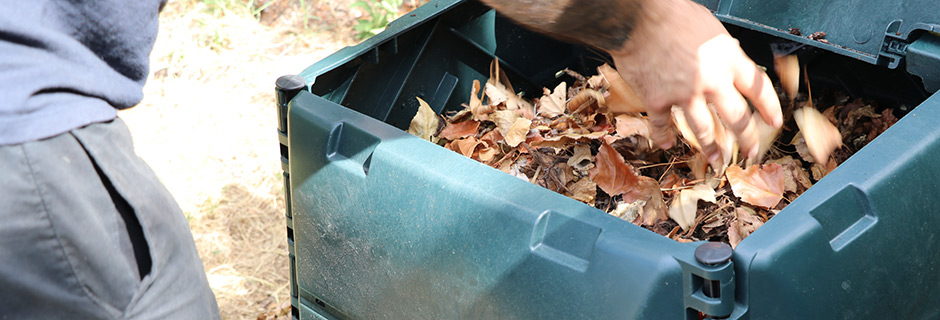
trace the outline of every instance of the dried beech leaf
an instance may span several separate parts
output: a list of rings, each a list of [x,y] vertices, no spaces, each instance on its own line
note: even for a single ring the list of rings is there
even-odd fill
[[[811,154],[807,145],[806,144],[805,140],[800,132],[798,132],[791,141],[790,144],[794,146],[797,152],[800,156],[802,160],[811,163],[815,163],[815,160]]]
[[[499,152],[498,148],[492,147],[485,147],[487,148],[483,148],[477,153],[476,158],[481,161],[484,162],[488,162],[494,158]]]
[[[726,176],[731,186],[733,193],[743,201],[758,206],[768,208],[772,208],[783,198],[784,186],[784,175],[783,168],[778,164],[771,163],[762,166],[758,165],[749,166],[747,169],[742,169],[735,164],[731,165],[726,172]]]
[[[438,135],[438,137],[453,141],[464,137],[476,135],[480,124],[479,121],[471,120],[450,124],[443,129]]]
[[[469,106],[470,111],[474,119],[480,121],[489,119],[488,115],[495,110],[493,106],[489,105],[490,104],[485,105],[482,103],[482,99],[478,94],[480,91],[480,84],[479,80],[473,80],[473,81]]]
[[[622,202],[618,203],[615,209],[610,212],[610,214],[621,219],[632,223],[637,220],[640,215],[640,212],[647,203],[643,200],[637,200],[631,203]]]
[[[610,95],[606,100],[606,104],[611,111],[618,114],[622,113],[641,112],[646,112],[646,108],[644,103],[637,95],[633,89],[624,81],[618,71],[606,64],[598,67],[599,73],[604,76],[610,86],[608,89]]]
[[[786,92],[789,99],[793,101],[799,88],[799,82],[800,70],[798,58],[796,54],[788,55],[780,55],[774,54],[774,63],[775,71],[780,79],[781,85]]]
[[[516,113],[512,111],[504,110],[499,110],[492,113],[490,118],[492,122],[496,124],[497,129],[502,136],[505,137],[507,133],[518,118],[522,117]]]
[[[420,98],[416,98],[420,105],[415,115],[411,121],[409,126],[408,133],[429,141],[436,143],[439,139],[433,135],[437,133],[440,121],[436,114],[425,101]]]
[[[842,145],[842,137],[838,129],[824,116],[815,108],[805,107],[798,110],[794,111],[794,117],[805,141],[810,153],[817,163],[826,164],[832,151]]]
[[[648,120],[624,114],[615,117],[616,124],[615,125],[617,135],[621,137],[628,137],[636,135],[644,137],[648,139],[650,138],[650,132]]]
[[[602,75],[594,75],[596,76],[592,76],[587,80],[588,88],[589,88],[597,90],[601,89],[609,85],[606,80]]]
[[[771,148],[773,144],[780,132],[782,128],[774,128],[770,125],[764,122],[763,118],[756,113],[752,113],[752,120],[757,124],[758,138],[758,154],[756,159],[748,159],[748,165],[760,163],[762,159]]]
[[[449,144],[451,149],[467,157],[472,157],[473,154],[477,146],[482,143],[473,137],[468,137],[468,138],[456,140]]]
[[[700,183],[689,189],[683,189],[675,196],[669,208],[668,216],[678,223],[682,230],[687,230],[691,227],[695,220],[699,200],[714,203],[717,201],[715,191],[708,186]]]
[[[571,193],[570,197],[576,200],[589,204],[593,204],[595,198],[597,193],[597,189],[596,184],[590,178],[584,177],[574,182],[569,184],[567,188]]]
[[[595,140],[600,139],[607,135],[607,132],[599,131],[600,132],[582,133],[568,132],[550,137],[546,137],[541,141],[531,143],[533,146],[542,147],[547,147],[564,148],[570,145],[574,142],[578,141]]]
[[[515,120],[504,136],[505,141],[509,146],[514,147],[518,146],[522,142],[526,140],[526,135],[528,134],[530,125],[531,125],[531,120],[524,118],[519,117]]]
[[[728,230],[728,234],[730,245],[734,248],[745,238],[763,225],[763,221],[749,208],[741,207],[735,208],[735,218],[729,221]]]
[[[694,177],[698,180],[702,180],[706,178],[708,163],[704,156],[701,152],[695,152],[693,156],[689,161],[688,165],[692,172]]]
[[[639,181],[636,188],[623,196],[624,201],[629,201],[635,199],[645,201],[640,212],[640,224],[649,226],[667,219],[668,217],[667,209],[663,200],[662,192],[658,182],[652,178],[644,176],[638,176]]]
[[[803,190],[810,188],[813,185],[809,178],[809,174],[802,167],[802,163],[798,160],[790,156],[785,156],[781,158],[767,161],[766,163],[775,163],[781,165],[784,169],[785,174],[784,181],[784,191],[789,192],[799,193]]]
[[[541,115],[549,118],[553,118],[564,113],[566,108],[566,104],[567,96],[566,82],[562,82],[552,91],[550,93],[548,89],[544,89],[545,93],[539,101],[539,115]]]
[[[632,168],[616,150],[607,143],[602,143],[595,158],[596,163],[596,167],[590,171],[590,176],[604,192],[611,196],[620,195],[629,192],[637,187],[638,179]]]
[[[580,170],[588,169],[593,166],[594,158],[591,154],[590,146],[585,144],[580,144],[575,146],[573,151],[573,155],[568,159],[567,164],[573,168]]]
[[[603,95],[603,94],[596,90],[592,89],[583,89],[570,100],[567,103],[567,109],[572,113],[584,112],[585,110],[589,110],[587,107],[593,105],[594,103],[601,104],[605,104],[606,100]],[[593,112],[593,108],[589,109]]]

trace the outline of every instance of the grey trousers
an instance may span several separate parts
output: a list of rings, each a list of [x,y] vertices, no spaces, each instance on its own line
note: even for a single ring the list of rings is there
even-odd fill
[[[47,139],[15,145],[0,146],[0,319],[219,319],[218,306],[210,289],[187,222],[175,201],[148,166],[134,153],[130,134],[122,120],[116,119],[110,122],[94,124]]]

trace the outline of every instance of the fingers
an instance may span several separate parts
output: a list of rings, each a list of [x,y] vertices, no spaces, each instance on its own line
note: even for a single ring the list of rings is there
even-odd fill
[[[721,157],[720,151],[715,142],[715,123],[712,112],[707,105],[704,97],[699,96],[692,99],[684,106],[680,105],[684,111],[686,119],[701,147],[702,151],[709,163],[716,163]]]
[[[747,157],[752,157],[756,155],[758,147],[758,135],[756,123],[752,119],[751,114],[745,101],[741,95],[730,86],[724,86],[718,90],[708,94],[706,99],[715,104],[715,109],[727,128],[730,129],[735,136],[741,149]]]
[[[769,78],[764,71],[760,69],[748,58],[742,54],[742,57],[738,61],[735,67],[734,85],[741,94],[751,102],[760,113],[764,121],[777,129],[782,126],[782,113],[777,95]]]
[[[650,108],[647,113],[651,127],[651,137],[654,143],[664,150],[671,148],[675,142],[675,135],[671,128],[671,110],[669,106],[666,107]]]

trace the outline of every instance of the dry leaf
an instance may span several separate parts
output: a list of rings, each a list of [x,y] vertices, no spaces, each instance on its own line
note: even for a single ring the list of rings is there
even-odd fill
[[[758,153],[756,159],[747,159],[749,165],[760,163],[763,158],[773,145],[782,128],[774,128],[770,125],[764,122],[763,118],[756,113],[752,113],[752,120],[757,124],[758,138]]]
[[[601,131],[596,132],[584,133],[567,132],[551,137],[544,137],[543,140],[531,143],[533,146],[542,147],[547,147],[564,148],[577,141],[597,140],[602,138],[607,135],[607,132]]]
[[[645,201],[640,212],[640,224],[649,226],[667,219],[668,215],[660,187],[658,182],[652,178],[644,176],[639,176],[637,187],[623,196],[624,201],[637,201],[641,200]]]
[[[669,208],[668,215],[684,230],[688,230],[692,225],[695,220],[699,200],[714,203],[716,202],[715,191],[708,186],[700,183],[689,189],[683,189],[675,196]]]
[[[475,156],[476,159],[483,162],[488,162],[494,158],[499,152],[498,148],[492,147],[481,148],[480,150]]]
[[[640,215],[640,211],[647,203],[643,200],[637,200],[631,203],[621,202],[617,204],[616,208],[609,213],[610,214],[621,219],[632,223],[637,220]]]
[[[574,182],[569,184],[567,188],[571,193],[570,197],[576,200],[589,204],[593,204],[595,198],[597,193],[597,189],[596,184],[590,178],[584,177]]]
[[[828,160],[831,152],[842,145],[841,135],[838,129],[824,116],[817,110],[811,107],[805,107],[798,110],[794,111],[794,117],[805,141],[810,153],[817,163],[825,164]]]
[[[637,187],[639,181],[631,166],[624,161],[624,159],[615,149],[605,142],[601,144],[595,159],[597,166],[590,171],[590,176],[604,192],[611,196],[620,195],[629,192]]]
[[[604,76],[610,86],[608,89],[610,96],[606,98],[606,104],[612,112],[617,113],[646,112],[646,108],[644,103],[637,95],[633,89],[624,81],[618,71],[614,69],[607,64],[598,67],[599,73]]]
[[[806,144],[805,140],[800,132],[798,131],[791,141],[790,144],[794,146],[797,152],[800,156],[802,160],[811,163],[815,163],[815,160],[811,154],[807,145]]]
[[[623,114],[615,117],[616,124],[615,125],[617,135],[621,137],[628,137],[636,135],[644,137],[648,139],[650,138],[650,132],[649,125],[647,120]]]
[[[500,70],[498,60],[493,60],[490,69],[490,77],[484,87],[484,93],[488,99],[488,103],[492,106],[504,103],[507,110],[513,111],[528,119],[534,119],[534,108],[531,104],[515,94],[509,81],[504,72]]]
[[[734,248],[745,238],[748,236],[761,226],[763,225],[763,221],[749,208],[741,207],[735,208],[735,219],[729,220],[728,234],[730,245]]]
[[[505,141],[509,146],[514,147],[518,146],[520,143],[525,141],[531,124],[531,120],[524,118],[517,118],[513,123],[504,136]]]
[[[482,143],[473,137],[468,137],[468,138],[452,141],[449,145],[451,149],[467,157],[472,157],[473,154],[477,146]]]
[[[579,92],[569,101],[567,103],[567,109],[572,113],[576,113],[590,111],[594,111],[594,108],[586,108],[596,103],[602,105],[606,103],[606,99],[604,98],[603,94],[598,91],[591,89],[584,89]]]
[[[809,178],[807,171],[802,168],[802,164],[799,160],[795,159],[790,156],[786,156],[781,158],[767,161],[767,163],[775,163],[781,165],[784,169],[785,174],[784,177],[784,192],[790,192],[799,193],[803,190],[810,188],[813,185]]]
[[[553,118],[564,113],[566,106],[566,82],[561,82],[553,91],[549,91],[546,87],[544,90],[544,94],[539,101],[539,114],[549,118]]]
[[[701,152],[695,152],[692,157],[689,161],[688,165],[694,176],[696,180],[702,180],[706,178],[708,163],[704,156]]]
[[[579,144],[574,147],[573,151],[573,155],[568,159],[567,164],[573,168],[580,170],[584,170],[593,167],[594,158],[591,154],[590,146],[586,144]]]
[[[772,208],[783,198],[784,186],[784,175],[783,168],[778,164],[771,163],[762,166],[758,165],[754,165],[750,166],[745,170],[734,164],[729,167],[726,172],[726,176],[732,188],[733,193],[743,201],[758,206],[768,208]]]
[[[796,54],[788,55],[780,55],[774,54],[774,64],[775,70],[781,82],[781,85],[786,92],[792,104],[793,101],[799,88],[799,78],[800,74],[798,58]]]
[[[408,131],[408,133],[429,141],[436,143],[439,139],[433,135],[437,133],[439,125],[439,119],[436,114],[425,101],[420,98],[416,98],[420,105],[415,115],[411,121]]]
[[[480,124],[479,121],[471,120],[450,124],[445,127],[438,135],[438,137],[453,141],[464,137],[476,135]]]
[[[470,111],[474,119],[480,121],[487,120],[489,119],[488,115],[495,110],[493,106],[489,105],[490,104],[485,105],[482,103],[482,99],[478,94],[480,90],[480,84],[479,80],[474,79],[472,84],[472,88],[469,106]]]

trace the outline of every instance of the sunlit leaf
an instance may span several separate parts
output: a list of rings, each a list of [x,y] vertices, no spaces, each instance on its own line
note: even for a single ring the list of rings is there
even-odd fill
[[[794,100],[799,88],[799,82],[800,70],[798,58],[796,54],[786,55],[780,55],[774,54],[774,68],[787,95],[791,102]]]
[[[745,238],[763,225],[763,221],[754,213],[752,209],[744,207],[737,207],[734,212],[735,218],[729,221],[728,230],[729,244],[734,248]]]
[[[842,137],[838,129],[824,116],[817,110],[811,107],[805,107],[798,110],[794,111],[794,117],[809,150],[809,151],[816,163],[826,164],[832,151],[842,145]]]
[[[439,125],[439,120],[436,114],[425,101],[420,98],[416,98],[420,105],[416,114],[411,121],[408,131],[411,134],[432,142],[437,142],[438,138],[433,135],[437,133]]]
[[[596,184],[590,178],[584,177],[574,182],[569,184],[567,188],[571,193],[570,197],[576,200],[586,203],[591,204],[594,202],[597,192],[597,188]]]
[[[566,82],[561,82],[552,92],[547,89],[544,89],[544,94],[540,100],[539,98],[539,115],[541,115],[549,118],[553,118],[564,113],[566,106],[565,102],[567,98]]]
[[[602,143],[595,158],[596,167],[589,172],[591,177],[603,191],[612,196],[620,195],[629,192],[637,187],[638,179],[632,168],[616,150],[607,143]]]
[[[782,167],[778,164],[771,163],[763,165],[753,165],[743,169],[734,164],[729,167],[726,172],[726,176],[731,186],[734,195],[739,197],[743,201],[758,206],[769,208],[774,207],[783,198],[784,186],[784,173]]]
[[[624,137],[628,137],[636,135],[649,139],[650,133],[649,124],[647,120],[632,116],[623,114],[615,117],[616,124],[615,125],[617,135]]]
[[[688,230],[695,221],[699,200],[714,203],[717,201],[715,191],[707,185],[699,183],[689,189],[682,189],[673,199],[668,212],[669,217],[676,221],[683,230]]]
[[[480,124],[479,121],[471,120],[450,124],[445,127],[438,135],[440,137],[449,140],[455,140],[469,136],[476,135]]]

